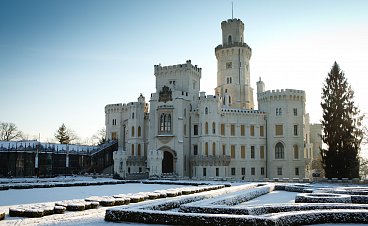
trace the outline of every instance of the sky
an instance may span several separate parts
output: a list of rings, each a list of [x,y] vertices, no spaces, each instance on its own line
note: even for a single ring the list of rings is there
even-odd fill
[[[366,87],[368,72],[368,0],[311,0],[307,1],[281,0],[261,0],[257,1],[239,0],[190,0],[182,1],[160,0],[155,1],[147,0],[126,1],[120,0],[29,0],[0,0],[0,122],[14,122],[30,139],[40,137],[42,141],[52,141],[55,132],[63,123],[83,139],[90,137],[103,127],[105,118],[104,107],[108,104],[134,102],[142,92],[148,102],[151,93],[155,92],[154,64],[168,65],[183,64],[188,60],[202,68],[201,90],[213,95],[216,86],[217,64],[213,49],[221,43],[221,22],[232,18],[232,1],[234,5],[233,17],[241,19],[245,25],[244,41],[253,49],[250,63],[251,85],[255,89],[260,76],[265,83],[266,90],[281,89],[296,89],[305,90],[307,95],[306,108],[312,123],[319,123],[322,117],[322,111],[320,106],[322,85],[335,60],[340,65],[355,93],[355,102],[362,112],[368,112],[368,91]]]

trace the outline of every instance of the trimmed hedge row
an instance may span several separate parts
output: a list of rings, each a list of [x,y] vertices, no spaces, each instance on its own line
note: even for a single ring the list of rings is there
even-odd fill
[[[65,207],[61,208],[48,204],[34,204],[30,205],[21,205],[17,207],[15,207],[9,208],[9,216],[12,217],[27,217],[32,218],[41,217],[54,214],[64,213],[65,211]]]

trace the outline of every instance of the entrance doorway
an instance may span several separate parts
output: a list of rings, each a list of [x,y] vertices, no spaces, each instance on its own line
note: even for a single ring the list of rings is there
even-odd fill
[[[164,156],[162,162],[162,173],[172,173],[174,172],[173,167],[173,162],[174,158],[172,153],[168,151],[164,151]]]

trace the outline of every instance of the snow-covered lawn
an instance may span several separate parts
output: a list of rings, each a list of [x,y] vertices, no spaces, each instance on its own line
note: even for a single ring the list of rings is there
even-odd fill
[[[7,214],[4,220],[0,220],[0,225],[117,225],[111,221],[115,219],[119,221],[124,220],[132,222],[123,222],[118,225],[143,225],[137,222],[147,223],[172,224],[179,222],[183,224],[196,223],[214,223],[218,224],[231,222],[238,224],[268,224],[287,225],[291,223],[300,222],[294,219],[300,218],[302,222],[318,222],[313,219],[323,220],[328,216],[332,216],[338,221],[349,222],[345,219],[357,219],[364,222],[368,213],[368,204],[365,204],[368,199],[368,187],[360,186],[352,186],[333,184],[311,184],[244,183],[238,182],[229,187],[223,188],[211,185],[206,187],[211,191],[204,191],[204,188],[189,185],[130,183],[109,185],[19,189],[0,190],[0,210]],[[13,217],[8,216],[9,208],[13,207],[20,208],[24,206],[46,206],[33,203],[45,203],[51,205],[76,202],[76,204],[87,198],[98,201],[113,199],[122,199],[127,196],[123,195],[128,193],[132,199],[145,196],[147,200],[116,207],[107,207],[101,206],[101,201],[99,207],[82,211],[67,211],[63,214],[54,214],[37,218]],[[78,177],[76,178],[28,179],[0,179],[0,185],[50,183],[74,183],[80,181],[93,182],[106,180],[111,181],[113,179]],[[353,197],[351,203],[295,203],[296,197],[303,193],[307,197],[318,198],[322,201],[327,198],[333,198],[335,193]],[[189,181],[178,181],[186,184]],[[356,205],[353,200],[358,201]],[[155,196],[152,191],[156,191]]]

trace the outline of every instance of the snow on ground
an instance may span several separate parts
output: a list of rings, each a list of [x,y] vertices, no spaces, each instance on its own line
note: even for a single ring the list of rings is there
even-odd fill
[[[121,194],[135,193],[140,192],[144,192],[181,187],[185,187],[182,185],[166,185],[150,184],[130,183],[125,184],[108,185],[94,186],[86,186],[64,187],[45,188],[29,189],[12,189],[0,191],[0,206],[6,206],[20,204],[37,203],[50,202],[74,199],[83,199],[92,196],[107,196]]]
[[[273,191],[267,194],[251,200],[241,204],[241,206],[246,205],[244,206],[262,205],[267,204],[286,203],[294,203],[295,197],[298,193],[296,192],[291,192],[276,190],[277,191]]]

